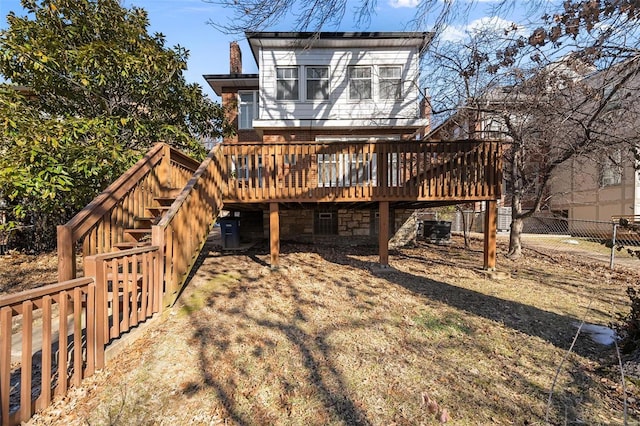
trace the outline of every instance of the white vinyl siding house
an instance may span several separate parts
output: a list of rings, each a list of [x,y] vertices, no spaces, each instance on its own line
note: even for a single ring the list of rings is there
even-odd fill
[[[308,126],[329,128],[341,127],[411,126],[421,122],[419,104],[421,95],[418,89],[419,55],[416,48],[398,46],[370,49],[348,48],[319,48],[314,47],[291,49],[260,46],[257,56],[259,70],[260,103],[258,117],[253,124],[258,128]]]

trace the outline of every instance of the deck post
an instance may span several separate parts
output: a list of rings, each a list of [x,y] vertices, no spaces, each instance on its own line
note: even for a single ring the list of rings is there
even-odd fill
[[[269,216],[270,230],[269,234],[270,236],[270,241],[271,267],[275,267],[279,266],[280,237],[279,232],[279,204],[276,202],[272,202],[270,205],[270,212]]]
[[[58,282],[70,280],[76,277],[76,259],[75,246],[71,228],[65,225],[57,225],[57,244],[58,266]]]
[[[159,169],[158,181],[159,181],[161,191],[168,191],[171,187],[172,184],[171,179],[171,147],[167,144],[163,144],[163,154],[161,162]]]
[[[497,223],[497,202],[494,200],[486,201],[484,229],[484,270],[495,270],[496,264],[496,245]]]
[[[385,268],[389,266],[388,257],[389,228],[389,201],[383,201],[379,203],[379,227],[378,231],[379,237],[379,262],[381,267]]]

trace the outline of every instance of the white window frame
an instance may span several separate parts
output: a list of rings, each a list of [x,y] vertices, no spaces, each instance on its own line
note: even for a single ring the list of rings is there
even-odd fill
[[[238,130],[248,130],[253,129],[253,120],[258,117],[259,99],[259,95],[258,91],[254,90],[239,90],[238,93]],[[242,95],[246,95],[251,94],[253,98],[251,103],[245,102],[242,101]],[[250,120],[246,120],[246,115],[243,111],[243,107],[248,106],[250,111]]]
[[[306,93],[305,96],[307,101],[328,101],[330,97],[330,71],[329,66],[305,66],[305,89]],[[324,81],[326,84],[326,96],[321,98],[317,98],[309,96],[314,94],[309,89],[309,82],[319,82],[321,86]],[[309,76],[309,71],[319,69],[326,70],[326,76]]]
[[[298,66],[278,66],[276,69],[276,101],[296,101],[300,100],[300,70]],[[294,86],[290,92],[290,96],[281,96],[280,86],[281,88],[281,83],[292,82]]]
[[[604,156],[604,159],[600,166],[600,187],[604,188],[605,187],[618,185],[622,184],[623,173],[622,158],[622,150],[617,150],[609,154]]]
[[[402,72],[402,66],[398,65],[383,65],[378,67],[378,97],[382,100],[391,100],[396,101],[401,100],[403,95]],[[383,90],[383,84],[387,84],[396,87],[396,94],[392,97],[385,97],[385,90]],[[393,77],[383,76],[383,69],[392,69],[398,71],[398,75]]]
[[[355,65],[348,67],[348,81],[349,99],[354,101],[358,101],[373,100],[374,95],[373,92],[373,76],[372,67],[368,65]],[[351,85],[360,82],[364,82],[369,81],[369,97],[362,97],[361,94],[355,98],[353,95],[353,91],[354,87]],[[364,76],[354,76],[357,70],[368,70],[368,77]]]

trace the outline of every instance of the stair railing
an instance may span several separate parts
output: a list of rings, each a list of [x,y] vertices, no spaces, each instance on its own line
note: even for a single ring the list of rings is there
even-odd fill
[[[163,143],[158,143],[141,159],[68,222],[57,227],[58,277],[59,282],[76,278],[76,245],[79,240],[83,240],[82,252],[84,256],[111,252],[115,244],[123,242],[125,229],[134,227],[136,218],[147,216],[146,208],[154,206],[154,198],[166,195],[171,189],[183,187],[198,167],[199,162]]]
[[[162,310],[161,282],[156,279],[159,269],[159,249],[156,245],[84,257],[86,276],[0,297],[0,426],[12,426],[26,422],[34,413],[50,405],[54,396],[64,396],[71,385],[79,386],[82,380],[104,366],[106,344]]]
[[[164,265],[160,279],[164,282],[165,305],[172,304],[192,269],[222,207],[222,148],[220,144],[213,148],[168,210],[157,224],[152,226],[152,245],[160,247],[160,251],[163,256],[160,261]]]

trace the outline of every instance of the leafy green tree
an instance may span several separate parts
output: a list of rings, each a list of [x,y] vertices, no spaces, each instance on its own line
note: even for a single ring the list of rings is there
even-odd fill
[[[117,0],[22,0],[27,16],[21,17],[12,12],[7,17],[9,28],[0,33],[0,74],[12,83],[0,86],[0,197],[10,200],[16,218],[29,219],[39,228],[35,234],[55,245],[52,226],[66,220],[132,164],[156,142],[163,141],[198,156],[205,154],[199,138],[218,138],[228,129],[221,106],[207,98],[198,84],[188,84],[183,76],[189,51],[179,46],[166,48],[163,34],[148,34],[149,19],[143,8],[123,8]]]

